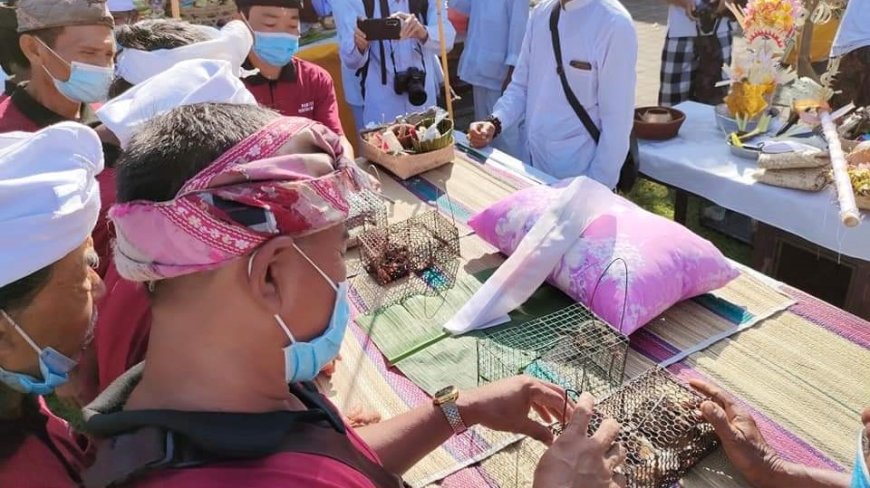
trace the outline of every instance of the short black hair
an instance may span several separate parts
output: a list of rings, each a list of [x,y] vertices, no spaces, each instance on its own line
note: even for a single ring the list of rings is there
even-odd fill
[[[209,36],[203,29],[188,22],[174,19],[151,19],[139,21],[134,24],[119,25],[115,29],[115,38],[121,49],[127,48],[145,51],[153,51],[163,49],[172,49],[210,40]],[[116,77],[109,91],[110,98],[117,97],[130,89],[133,85],[122,78]]]
[[[14,8],[4,7],[0,7],[0,65],[6,73],[10,75],[17,74],[26,69],[30,66],[29,62],[20,47],[16,13]]]
[[[12,311],[19,310],[29,305],[33,299],[48,283],[51,277],[53,265],[49,265],[27,276],[0,288],[0,308],[7,312]]]
[[[241,105],[206,103],[179,107],[150,121],[132,137],[128,147],[121,156],[116,166],[117,200],[122,203],[138,200],[161,202],[173,199],[186,182],[211,164],[222,154],[279,117],[276,112],[254,105]]]

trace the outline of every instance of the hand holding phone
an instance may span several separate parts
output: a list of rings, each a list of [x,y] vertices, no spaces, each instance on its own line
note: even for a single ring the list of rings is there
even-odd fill
[[[402,31],[402,22],[400,18],[391,17],[380,19],[358,19],[357,26],[365,35],[365,40],[369,42],[375,41],[394,40],[400,40]]]

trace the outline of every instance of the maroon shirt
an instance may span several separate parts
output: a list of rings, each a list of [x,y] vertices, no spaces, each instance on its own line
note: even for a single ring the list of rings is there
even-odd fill
[[[258,74],[244,79],[246,86],[260,104],[276,111],[285,116],[299,116],[317,121],[329,128],[339,135],[344,135],[339,115],[339,109],[333,81],[326,70],[310,62],[293,57],[292,62],[283,68],[277,80],[270,80]]]

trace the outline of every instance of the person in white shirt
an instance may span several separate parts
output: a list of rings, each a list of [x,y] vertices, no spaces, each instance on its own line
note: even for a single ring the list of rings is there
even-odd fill
[[[402,19],[401,40],[369,42],[361,30],[347,22],[337,25],[339,29],[340,54],[344,65],[349,69],[360,74],[363,93],[363,125],[389,122],[402,115],[421,111],[437,103],[438,68],[435,55],[440,52],[439,30],[437,20],[437,0],[354,0],[353,5],[353,17],[366,18],[365,1],[372,1],[373,11],[372,18],[397,17]],[[456,31],[446,17],[446,2],[444,3],[443,28],[447,50],[452,50]],[[382,11],[382,5],[386,5],[388,11]]]
[[[359,0],[330,0],[340,45],[346,43],[351,46],[354,42],[353,35],[356,29],[357,15]],[[356,75],[356,70],[350,69],[346,64],[342,62],[342,81],[345,100],[351,110],[354,117],[357,134],[364,128],[363,115],[364,102],[360,80]],[[351,39],[344,39],[348,35]]]
[[[637,46],[637,35],[630,13],[616,0],[547,0],[532,11],[520,56],[511,83],[487,121],[473,123],[468,134],[474,147],[487,146],[503,129],[512,127],[525,117],[531,165],[557,178],[566,178],[585,175],[611,188],[616,186],[629,149],[635,103]],[[550,29],[551,15],[556,8],[562,8],[558,25],[564,71],[571,89],[601,133],[597,144],[570,104],[557,73],[556,62]]]
[[[658,100],[661,106],[673,106],[690,99],[706,103],[719,103],[726,93],[724,87],[720,90],[715,89],[714,84],[723,78],[721,65],[730,65],[733,40],[733,24],[728,18],[723,16],[724,3],[717,0],[667,0],[670,5],[669,9],[667,37],[662,51],[661,82]],[[718,50],[714,47],[712,52],[703,52],[702,43],[711,42],[715,45],[718,40]],[[703,76],[701,71],[703,64],[710,69],[705,70],[710,76]]]
[[[858,106],[870,106],[870,0],[850,0],[843,15],[840,26],[832,47],[831,58],[839,58],[839,68],[833,88],[838,91],[832,100],[832,105],[836,108],[846,105],[850,102],[854,102]]]
[[[449,0],[450,7],[469,16],[469,28],[464,50],[460,59],[458,73],[460,79],[473,86],[474,112],[476,120],[482,120],[493,112],[495,105],[510,82],[514,68],[517,64],[528,19],[530,7],[528,0]],[[524,124],[520,123],[516,127],[505,130],[493,144],[498,149],[522,160],[527,160]]]

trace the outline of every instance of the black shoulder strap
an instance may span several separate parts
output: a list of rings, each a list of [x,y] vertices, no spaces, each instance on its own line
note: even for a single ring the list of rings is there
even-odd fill
[[[409,13],[416,15],[423,25],[428,25],[428,18],[429,0],[409,0]]]
[[[558,24],[562,8],[560,1],[556,1],[550,16],[550,29],[557,70],[566,97],[570,105],[597,145],[600,139],[600,131],[595,125],[591,118],[572,90],[569,84],[564,70],[560,39],[558,29]]]

